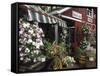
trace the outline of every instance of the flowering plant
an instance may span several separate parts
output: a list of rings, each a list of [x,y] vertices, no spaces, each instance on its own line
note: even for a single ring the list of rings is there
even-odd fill
[[[44,34],[42,28],[41,29],[38,25],[32,24],[28,22],[26,22],[22,19],[20,19],[19,22],[19,56],[20,62],[26,63],[30,62],[34,62],[33,63],[40,61],[38,62],[44,62],[46,58],[45,59],[45,55],[43,58],[43,54],[41,50],[41,46],[44,46],[42,38],[44,37]]]
[[[83,26],[82,29],[83,34],[88,34],[89,30],[90,29],[86,26]]]
[[[72,65],[73,67],[73,65],[76,61],[75,62],[74,57],[68,56],[66,56],[63,60],[63,64],[64,62],[67,66]]]
[[[85,49],[87,48],[88,42],[86,39],[86,37],[84,37],[84,38],[80,43],[80,48],[84,50]]]

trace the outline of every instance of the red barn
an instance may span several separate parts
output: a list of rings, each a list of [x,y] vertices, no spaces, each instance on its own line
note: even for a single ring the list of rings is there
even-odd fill
[[[81,39],[82,41],[83,36],[81,32],[82,25],[86,25],[89,29],[89,36],[90,36],[96,32],[96,11],[97,11],[95,7],[88,7],[90,8],[82,7],[66,7],[66,8],[52,12],[52,14],[53,14],[61,18],[66,21],[67,25],[70,29],[71,35],[72,35],[71,38],[72,48],[75,50],[76,47],[79,46]]]

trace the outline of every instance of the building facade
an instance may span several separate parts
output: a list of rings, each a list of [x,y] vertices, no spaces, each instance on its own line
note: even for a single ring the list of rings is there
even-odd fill
[[[96,37],[95,33],[96,35],[96,21],[97,17],[96,19],[96,13],[97,11],[95,7],[91,8],[93,7],[89,8],[91,7],[88,8],[84,7],[68,7],[61,10],[55,12],[57,13],[53,12],[53,14],[54,14],[66,21],[67,25],[70,29],[70,35],[71,33],[70,40],[72,49],[74,50],[81,45],[80,44],[81,40],[85,37],[83,37],[84,35],[82,33],[82,27],[84,26],[88,27],[89,32],[88,37],[89,42],[92,46],[92,43],[94,45],[96,40],[95,35]]]

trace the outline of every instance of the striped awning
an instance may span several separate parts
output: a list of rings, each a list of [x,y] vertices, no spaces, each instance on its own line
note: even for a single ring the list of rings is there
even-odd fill
[[[36,21],[40,23],[46,23],[53,24],[57,23],[59,26],[63,27],[67,27],[66,22],[61,19],[56,17],[52,15],[50,15],[44,12],[40,12],[42,11],[40,10],[36,7],[33,7],[28,5],[24,5],[22,6],[27,8],[27,15],[25,15],[26,19],[29,21]],[[27,16],[27,17],[26,18],[26,16]]]

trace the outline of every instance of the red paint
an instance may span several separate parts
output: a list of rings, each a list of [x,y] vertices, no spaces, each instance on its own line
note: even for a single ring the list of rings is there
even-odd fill
[[[89,27],[90,25],[89,30],[95,30],[96,28],[96,10],[94,7],[93,11],[94,9],[93,19],[92,17],[93,21],[92,23],[90,22],[88,22],[88,18],[87,13],[87,11],[88,13],[87,8],[79,8],[75,7],[74,9],[72,6],[72,8],[68,10],[63,12],[63,13],[60,14],[63,15],[68,16],[73,18],[75,17],[72,17],[72,11],[75,11],[81,14],[82,14],[82,19],[77,19],[82,21],[82,22],[75,21],[75,25],[74,25],[76,29],[75,28],[75,32],[74,37],[75,35],[74,40],[76,42],[72,43],[73,50],[74,49],[75,51],[76,47],[78,47],[79,45],[79,44],[83,37],[82,33],[81,28],[82,25],[88,23],[87,27],[88,25]],[[77,32],[76,34],[77,30],[81,33],[78,35],[80,35],[78,39],[77,38]],[[74,18],[76,19],[78,18]],[[91,28],[90,29],[90,27],[91,27]]]

